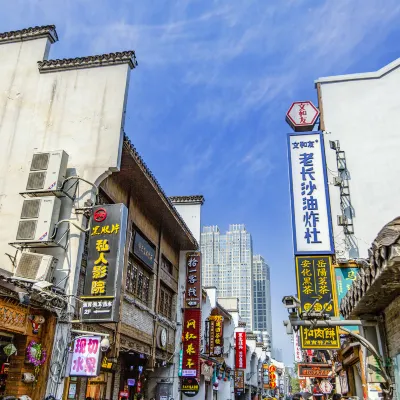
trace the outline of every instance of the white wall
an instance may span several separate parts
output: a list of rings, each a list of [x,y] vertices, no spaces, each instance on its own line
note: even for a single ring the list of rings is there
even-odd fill
[[[92,182],[99,182],[112,171],[118,170],[122,143],[122,130],[129,71],[128,64],[112,66],[63,71],[39,74],[37,61],[43,60],[48,45],[47,38],[0,45],[0,77],[0,135],[2,142],[0,150],[0,218],[2,229],[0,229],[0,268],[10,272],[14,269],[6,253],[13,253],[13,249],[7,244],[16,240],[16,233],[23,200],[19,193],[25,190],[32,154],[37,151],[65,150],[69,155],[69,174],[76,174]],[[67,255],[64,269],[74,268],[79,262],[78,252],[80,232],[71,226],[71,240],[67,254],[62,250],[40,250],[40,252],[53,254],[60,260],[59,267],[63,265],[64,259]],[[91,187],[81,183],[75,206],[82,206],[90,193],[85,192]],[[71,204],[68,200],[63,200],[62,217],[70,218]],[[72,216],[80,225],[80,217]]]
[[[201,233],[201,208],[202,204],[198,203],[193,204],[187,203],[189,204],[173,204],[187,225],[197,242],[200,243]]]
[[[14,255],[16,251],[7,244],[16,241],[16,234],[23,201],[19,193],[25,191],[32,154],[39,151],[65,150],[69,154],[68,175],[77,175],[91,182],[100,183],[108,174],[119,169],[123,135],[124,114],[129,73],[129,64],[44,73],[39,74],[37,62],[46,59],[50,44],[46,38],[16,43],[0,43],[0,136],[1,140],[0,153],[0,269],[9,273],[13,273],[13,265],[6,253]],[[77,280],[83,243],[81,231],[71,225],[69,243],[67,251],[60,248],[35,249],[37,253],[51,254],[58,259],[56,275],[59,280],[65,277],[69,278],[62,282],[67,294],[76,294]],[[91,186],[81,183],[74,203],[67,198],[63,198],[60,219],[73,219],[78,225],[82,224],[81,217],[74,213],[74,207],[82,207],[85,200],[95,196]],[[69,324],[57,325],[56,338],[63,338],[65,342],[58,339],[55,344],[59,351],[53,351],[51,363],[63,360],[63,347],[68,340]],[[55,383],[49,378],[48,392],[56,393]],[[62,381],[58,388],[60,394],[63,386]]]
[[[328,169],[329,183],[333,182],[333,175],[337,175],[336,152],[329,148],[329,140],[339,140],[341,150],[345,150],[348,170],[350,174],[350,188],[351,198],[355,213],[354,224],[354,238],[359,250],[359,257],[366,258],[369,246],[384,225],[399,215],[399,209],[397,201],[400,197],[399,162],[400,136],[398,130],[398,118],[400,106],[400,93],[398,89],[400,82],[400,70],[396,67],[400,63],[400,59],[375,74],[361,74],[320,79],[321,89],[325,130],[331,134],[325,135],[325,143]],[[339,188],[329,185],[335,242],[337,256],[355,258],[358,254],[353,250],[349,251],[345,249],[343,228],[336,225],[336,216],[341,214],[339,199]]]

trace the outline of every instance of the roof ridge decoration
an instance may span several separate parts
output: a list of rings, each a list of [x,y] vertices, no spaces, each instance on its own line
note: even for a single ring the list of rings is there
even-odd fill
[[[132,70],[138,65],[136,58],[135,51],[129,50],[130,51],[125,51],[91,56],[61,59],[45,60],[38,62],[39,72],[43,73],[62,70],[66,70],[97,67],[122,64],[127,63]]]
[[[205,200],[203,195],[188,195],[186,196],[170,196],[169,199],[170,199],[172,203],[198,203],[203,204]]]
[[[171,201],[165,193],[161,186],[140,155],[135,147],[125,133],[124,138],[124,143],[130,151],[133,157],[141,168],[145,174],[154,185],[156,189],[163,198],[171,210],[178,222],[186,233],[190,238],[194,245],[198,246],[197,240],[194,237],[192,233],[181,216],[177,211]]]
[[[0,33],[0,44],[5,43],[16,42],[36,39],[43,38],[47,38],[53,43],[58,41],[58,37],[55,25],[47,25],[43,26],[38,26],[26,28],[14,31],[11,31]]]

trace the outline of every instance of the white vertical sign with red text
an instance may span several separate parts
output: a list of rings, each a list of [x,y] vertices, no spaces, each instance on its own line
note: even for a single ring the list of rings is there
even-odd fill
[[[303,360],[302,351],[300,347],[298,332],[293,332],[294,353],[295,357],[295,362],[302,362]]]
[[[236,332],[236,369],[246,369],[246,333],[244,332]]]

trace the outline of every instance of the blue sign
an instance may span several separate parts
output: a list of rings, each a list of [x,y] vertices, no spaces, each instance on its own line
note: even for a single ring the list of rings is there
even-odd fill
[[[304,133],[289,133],[288,138],[288,149],[292,218],[294,251],[295,255],[326,255],[334,253],[331,217],[325,155],[323,134],[319,132],[306,132]]]

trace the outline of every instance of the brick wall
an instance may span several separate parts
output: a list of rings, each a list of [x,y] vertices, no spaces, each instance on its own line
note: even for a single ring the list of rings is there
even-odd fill
[[[385,325],[387,337],[389,356],[393,357],[400,353],[400,295],[385,309]]]

